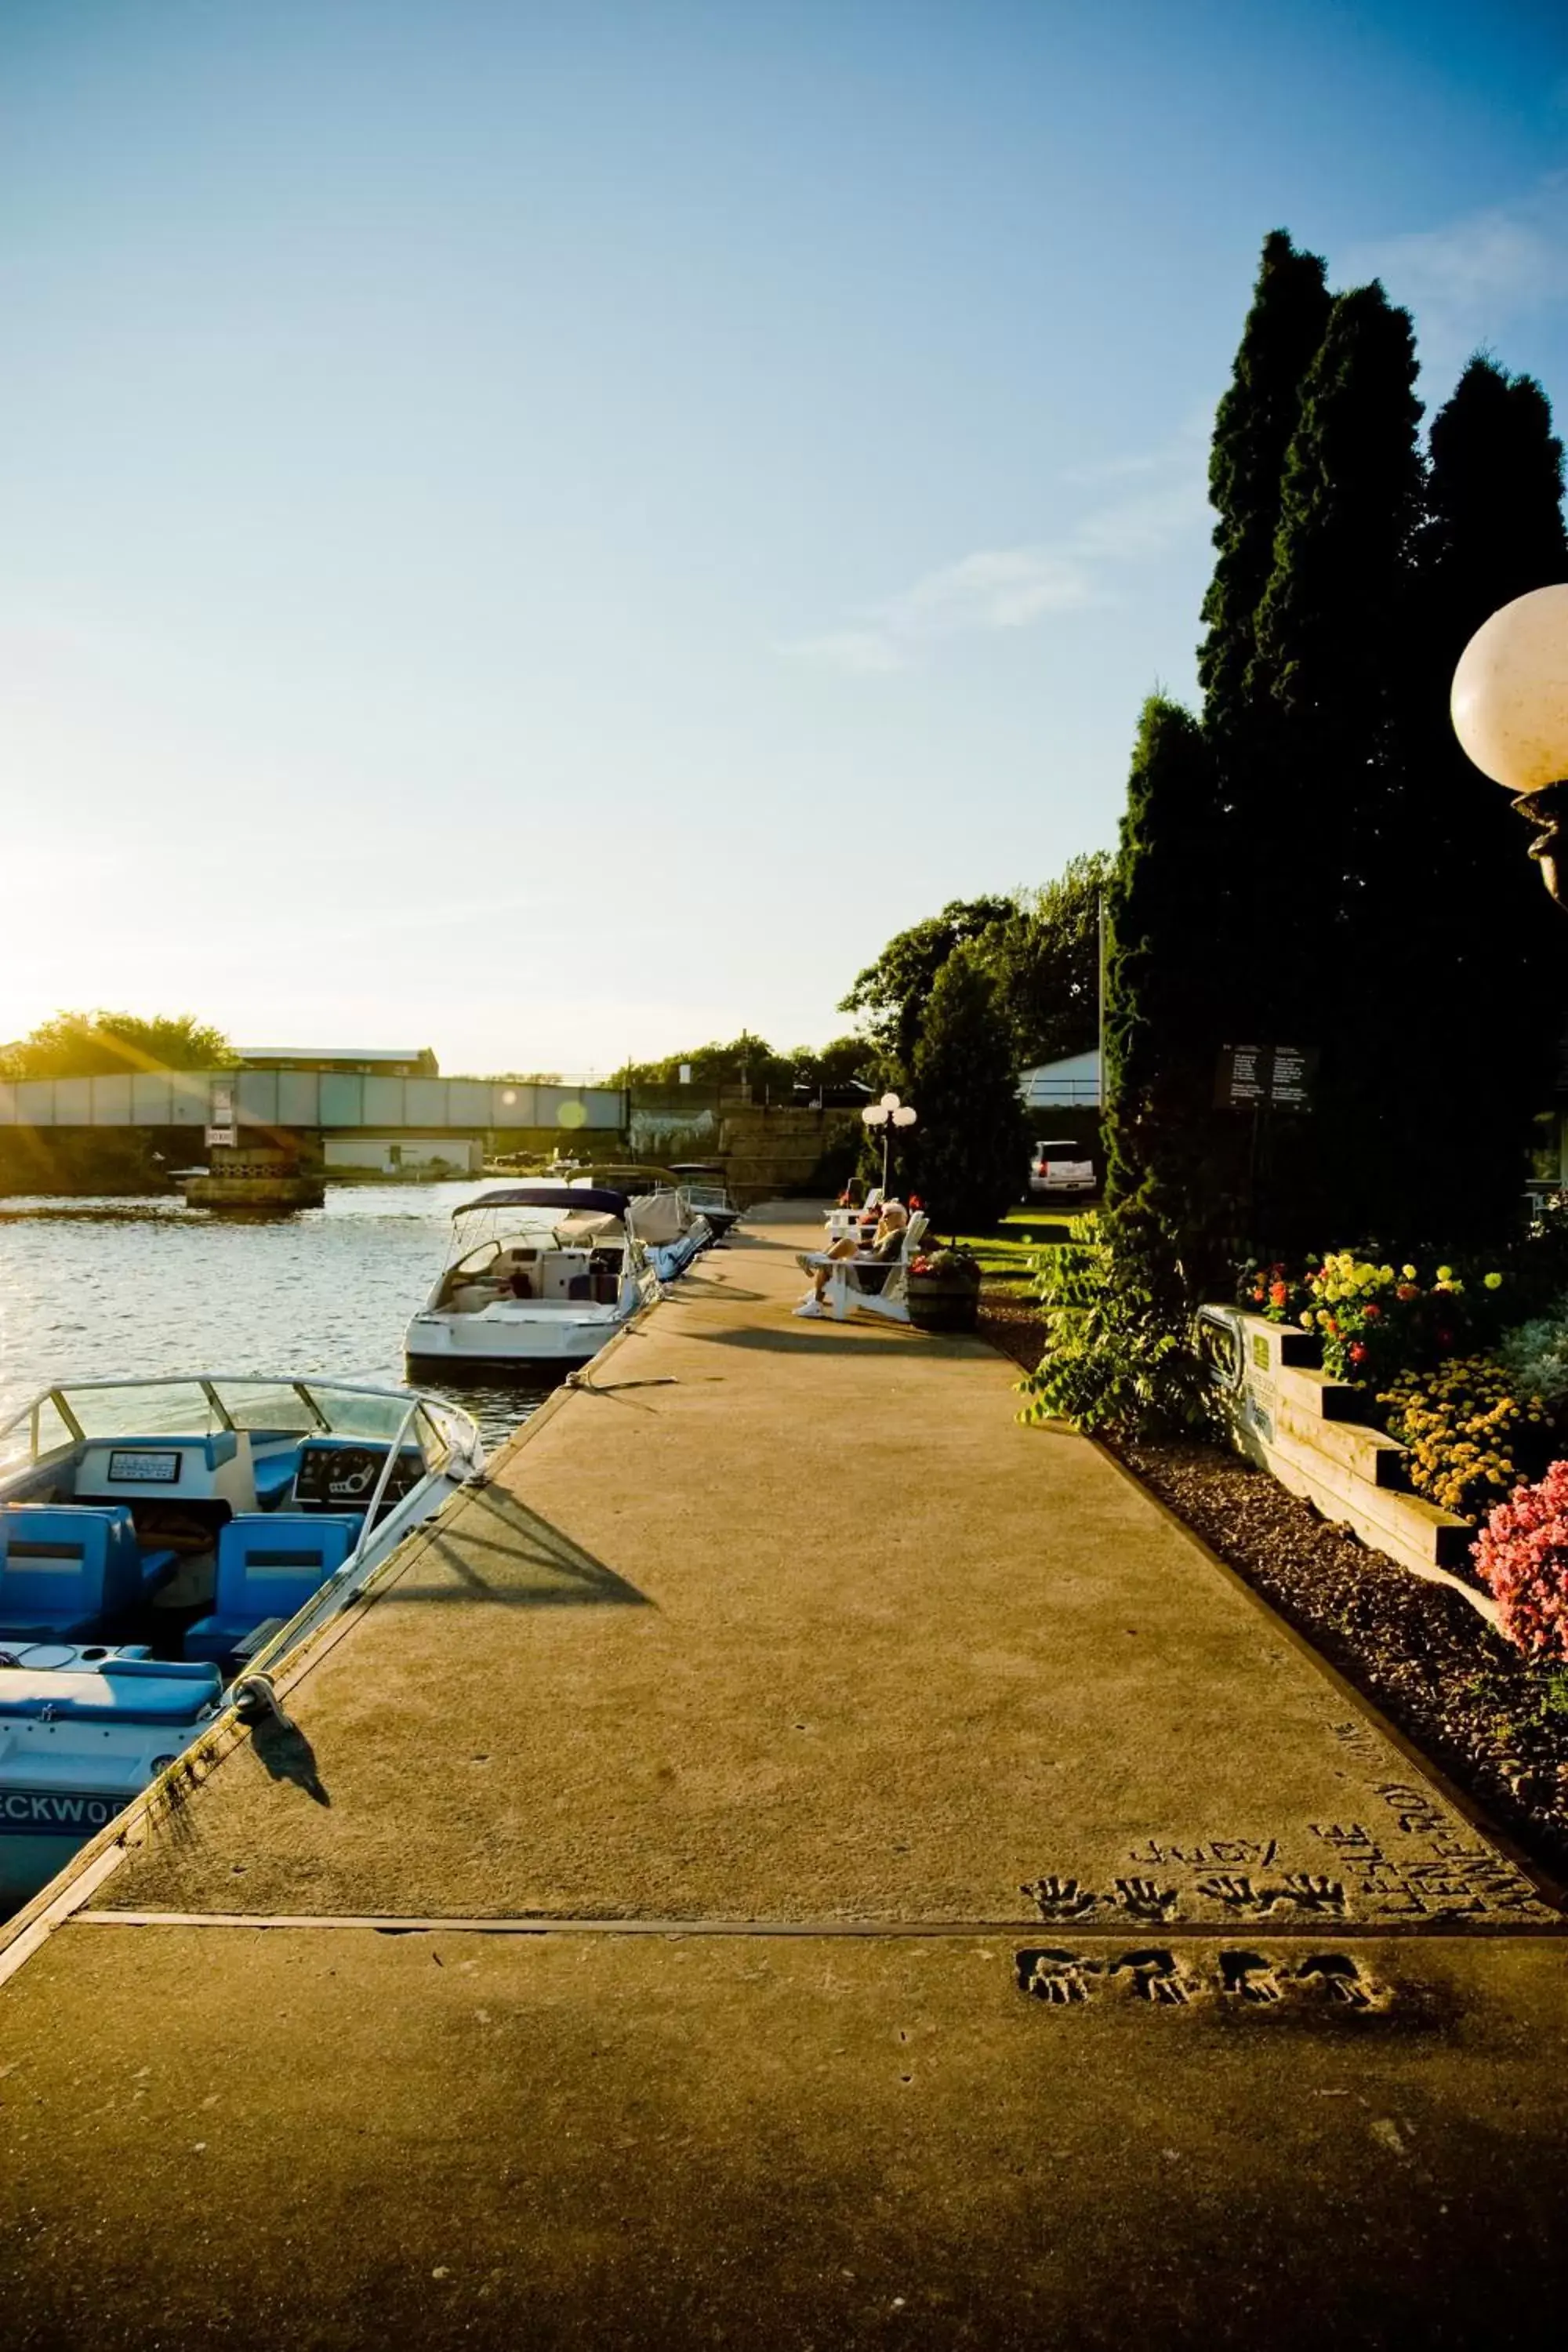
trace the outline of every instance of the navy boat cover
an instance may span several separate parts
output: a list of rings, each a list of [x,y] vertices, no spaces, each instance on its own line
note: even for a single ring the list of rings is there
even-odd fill
[[[558,1208],[595,1213],[623,1214],[627,1202],[625,1194],[597,1188],[539,1184],[511,1188],[489,1192],[452,1211],[454,1219],[485,1211],[514,1207]]]

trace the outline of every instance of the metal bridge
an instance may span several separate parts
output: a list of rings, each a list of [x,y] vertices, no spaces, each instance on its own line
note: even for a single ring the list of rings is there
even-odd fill
[[[242,1069],[216,1072],[162,1072],[0,1083],[0,1129],[135,1129],[375,1134],[480,1134],[509,1129],[622,1131],[627,1118],[627,1096],[623,1088],[493,1080]]]

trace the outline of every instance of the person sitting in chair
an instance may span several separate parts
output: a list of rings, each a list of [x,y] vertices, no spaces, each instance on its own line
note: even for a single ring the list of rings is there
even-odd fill
[[[802,1255],[799,1261],[813,1276],[813,1289],[793,1311],[797,1317],[813,1318],[826,1316],[825,1295],[835,1264],[852,1258],[868,1265],[889,1266],[902,1250],[908,1213],[900,1202],[889,1201],[883,1208],[868,1249],[847,1236],[834,1242],[826,1252]],[[879,1289],[887,1277],[885,1271],[867,1282],[867,1287]]]

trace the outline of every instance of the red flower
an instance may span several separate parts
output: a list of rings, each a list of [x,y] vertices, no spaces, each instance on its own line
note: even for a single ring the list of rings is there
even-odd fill
[[[1270,1303],[1277,1307],[1282,1307],[1286,1304],[1289,1293],[1286,1282],[1278,1279],[1269,1287],[1268,1296]]]
[[[1375,1302],[1367,1302],[1363,1308],[1363,1317],[1369,1320],[1375,1320],[1380,1317],[1382,1310]]]
[[[1363,1360],[1367,1352],[1363,1344],[1358,1341],[1352,1344],[1349,1350],[1350,1359],[1354,1363],[1358,1364]]]

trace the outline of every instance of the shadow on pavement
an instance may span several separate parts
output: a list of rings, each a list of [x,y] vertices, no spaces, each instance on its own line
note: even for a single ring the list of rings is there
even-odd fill
[[[653,1606],[647,1597],[559,1529],[501,1488],[481,1489],[448,1532],[434,1532],[409,1568],[377,1597],[376,1604],[477,1600],[506,1607],[580,1605],[584,1604]]]
[[[984,1341],[976,1348],[965,1339],[915,1333],[906,1326],[867,1322],[850,1327],[829,1325],[825,1330],[819,1321],[803,1318],[801,1326],[794,1328],[764,1327],[721,1332],[693,1332],[686,1336],[707,1344],[779,1353],[847,1353],[879,1341],[907,1355],[942,1357],[963,1352],[995,1354]]]

